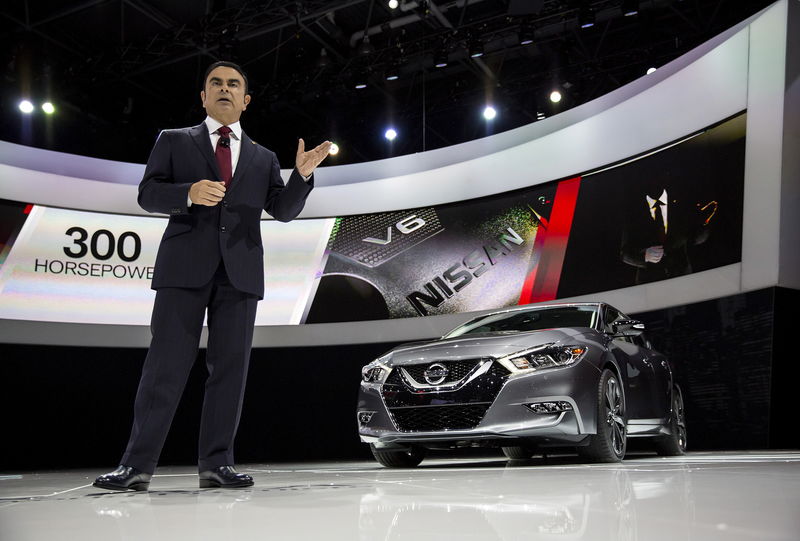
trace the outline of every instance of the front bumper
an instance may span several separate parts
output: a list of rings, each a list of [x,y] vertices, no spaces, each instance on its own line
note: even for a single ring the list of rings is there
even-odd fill
[[[517,439],[537,440],[541,445],[577,443],[587,435],[596,433],[597,392],[600,370],[592,363],[585,359],[571,366],[518,375],[505,375],[499,378],[488,373],[484,377],[476,378],[456,391],[434,392],[420,392],[408,386],[362,383],[359,396],[357,420],[361,440],[379,447],[395,447],[410,444],[439,444],[449,442],[476,442],[498,440],[512,446]],[[554,413],[534,413],[528,405],[543,402],[565,402],[571,406],[571,410]],[[423,420],[409,425],[408,416]],[[465,417],[462,425],[458,421],[459,415]],[[442,428],[435,429],[437,419]]]

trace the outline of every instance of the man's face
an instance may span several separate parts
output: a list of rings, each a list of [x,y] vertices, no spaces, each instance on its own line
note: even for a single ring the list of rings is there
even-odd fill
[[[236,70],[226,66],[220,66],[210,72],[205,82],[204,89],[201,93],[201,100],[209,116],[226,125],[232,124],[239,120],[241,114],[250,102],[251,96],[245,93],[245,86],[243,76]]]

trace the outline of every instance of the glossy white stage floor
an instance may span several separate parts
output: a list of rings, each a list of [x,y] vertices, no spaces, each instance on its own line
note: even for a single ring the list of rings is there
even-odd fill
[[[102,492],[89,484],[100,471],[76,471],[0,475],[0,539],[9,541],[38,540],[201,540],[205,539],[334,540],[576,540],[800,540],[800,452],[748,452],[744,453],[694,453],[681,458],[634,457],[619,465],[584,465],[565,458],[508,463],[500,458],[427,459],[418,469],[388,470],[372,462],[338,462],[248,466],[238,468],[255,476],[256,486],[240,490],[197,489],[197,475],[189,468],[160,468],[147,493]]]

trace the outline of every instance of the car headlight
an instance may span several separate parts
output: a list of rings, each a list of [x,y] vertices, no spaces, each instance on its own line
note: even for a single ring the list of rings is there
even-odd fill
[[[533,371],[566,366],[574,364],[584,356],[588,350],[587,346],[579,345],[558,346],[550,345],[545,345],[509,355],[498,360],[509,368],[513,367],[515,372],[524,371]]]
[[[362,368],[362,381],[368,383],[382,384],[387,378],[391,370],[391,369],[384,364],[378,361],[373,361]]]

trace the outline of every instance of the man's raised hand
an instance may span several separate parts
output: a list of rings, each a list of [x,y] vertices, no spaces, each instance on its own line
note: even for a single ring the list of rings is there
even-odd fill
[[[296,157],[296,167],[298,171],[302,176],[307,177],[311,175],[315,169],[327,156],[330,150],[332,143],[329,141],[325,141],[310,151],[305,151],[305,145],[304,141],[301,137],[298,142],[298,147]]]
[[[207,180],[201,180],[191,185],[189,192],[189,196],[193,204],[209,206],[215,206],[222,200],[225,194],[225,186],[223,182],[218,182]]]

